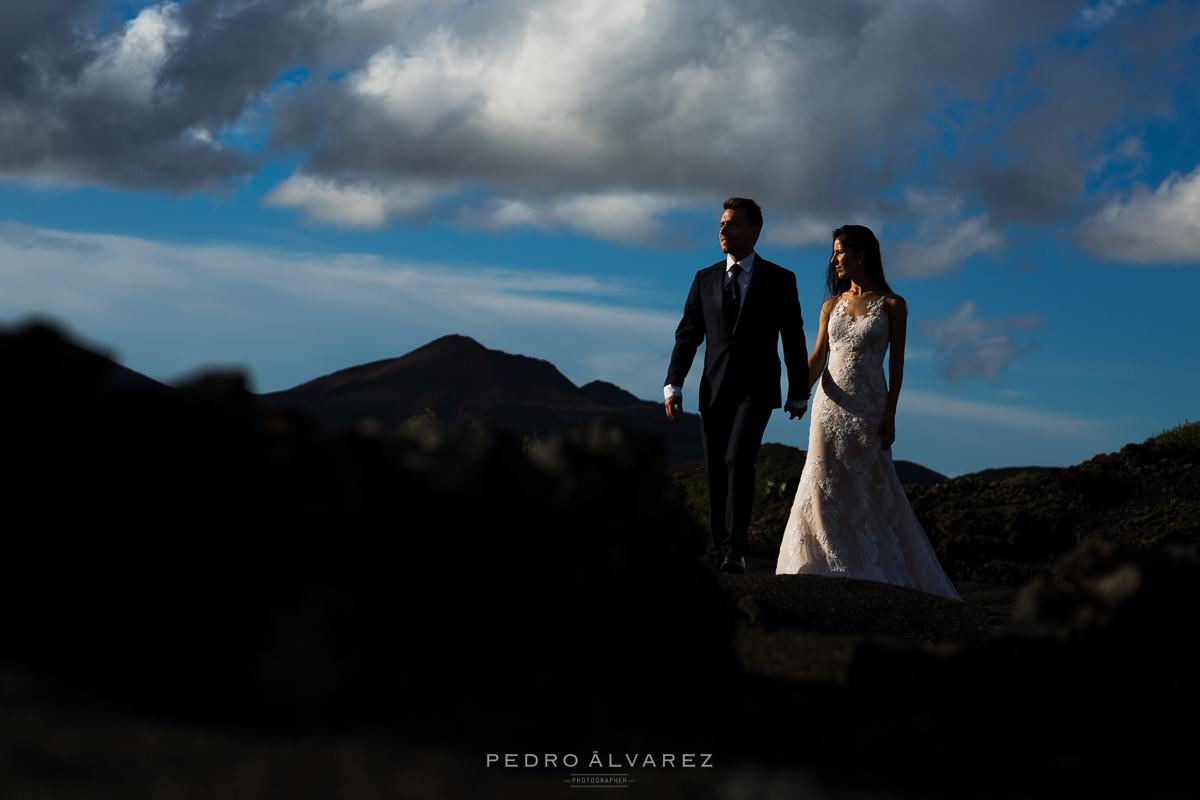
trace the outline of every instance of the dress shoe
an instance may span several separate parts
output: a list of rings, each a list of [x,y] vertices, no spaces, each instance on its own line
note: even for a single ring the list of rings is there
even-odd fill
[[[726,558],[721,565],[721,571],[726,573],[739,574],[744,573],[746,568],[744,558],[739,556]]]

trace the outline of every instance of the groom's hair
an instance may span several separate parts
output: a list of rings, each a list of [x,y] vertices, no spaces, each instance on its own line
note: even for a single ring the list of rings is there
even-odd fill
[[[751,225],[755,227],[761,228],[763,224],[763,220],[761,208],[758,203],[752,199],[739,197],[731,197],[725,201],[723,206],[724,210],[740,209],[744,210],[748,213]]]

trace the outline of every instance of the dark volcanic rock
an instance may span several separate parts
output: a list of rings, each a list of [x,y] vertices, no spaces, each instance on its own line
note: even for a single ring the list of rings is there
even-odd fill
[[[443,421],[499,427],[527,436],[542,437],[565,426],[604,415],[636,430],[655,434],[664,438],[668,464],[702,457],[698,415],[686,414],[679,424],[669,422],[660,403],[642,400],[610,383],[595,381],[578,388],[548,361],[488,349],[469,337],[453,335],[439,338],[403,356],[344,369],[287,390],[263,395],[265,402],[309,413],[329,430],[342,430],[369,419],[374,427],[392,431],[406,426],[411,418],[432,415]]]
[[[1200,544],[1200,448],[1191,445],[1129,444],[1118,453],[1100,455],[1082,464],[1065,469],[1052,469],[1041,475],[1019,474],[1000,482],[967,477],[933,487],[908,487],[910,500],[951,578],[1020,585],[1046,570],[1060,554],[1087,538],[1097,537],[1142,548],[1171,543]]]
[[[993,468],[958,476],[959,479],[966,478],[971,478],[985,480],[1000,481],[1019,476],[1031,476],[1043,474],[1054,468],[1035,466]]]

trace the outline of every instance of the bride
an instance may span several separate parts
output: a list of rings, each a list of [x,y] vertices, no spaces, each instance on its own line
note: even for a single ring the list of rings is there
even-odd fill
[[[924,531],[911,509],[892,464],[890,448],[895,438],[895,412],[902,381],[907,309],[904,299],[893,293],[885,280],[878,241],[868,227],[849,224],[833,232],[833,254],[827,271],[827,301],[822,305],[817,342],[809,359],[809,384],[821,383],[814,397],[807,459],[779,553],[776,574],[804,573],[874,580],[913,588],[952,599],[961,599],[941,566]],[[883,361],[890,344],[889,383],[884,376]]]

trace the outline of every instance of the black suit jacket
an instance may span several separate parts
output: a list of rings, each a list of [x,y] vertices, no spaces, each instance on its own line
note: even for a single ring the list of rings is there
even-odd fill
[[[676,339],[666,380],[667,385],[683,386],[699,345],[707,338],[704,368],[699,391],[699,410],[704,412],[726,393],[753,397],[775,408],[782,406],[780,389],[781,367],[777,344],[782,338],[784,357],[788,370],[788,400],[803,401],[809,397],[807,351],[795,274],[756,255],[739,316],[732,330],[727,328],[724,318],[724,284],[726,276],[726,260],[697,272],[686,302],[683,317],[676,331]]]

